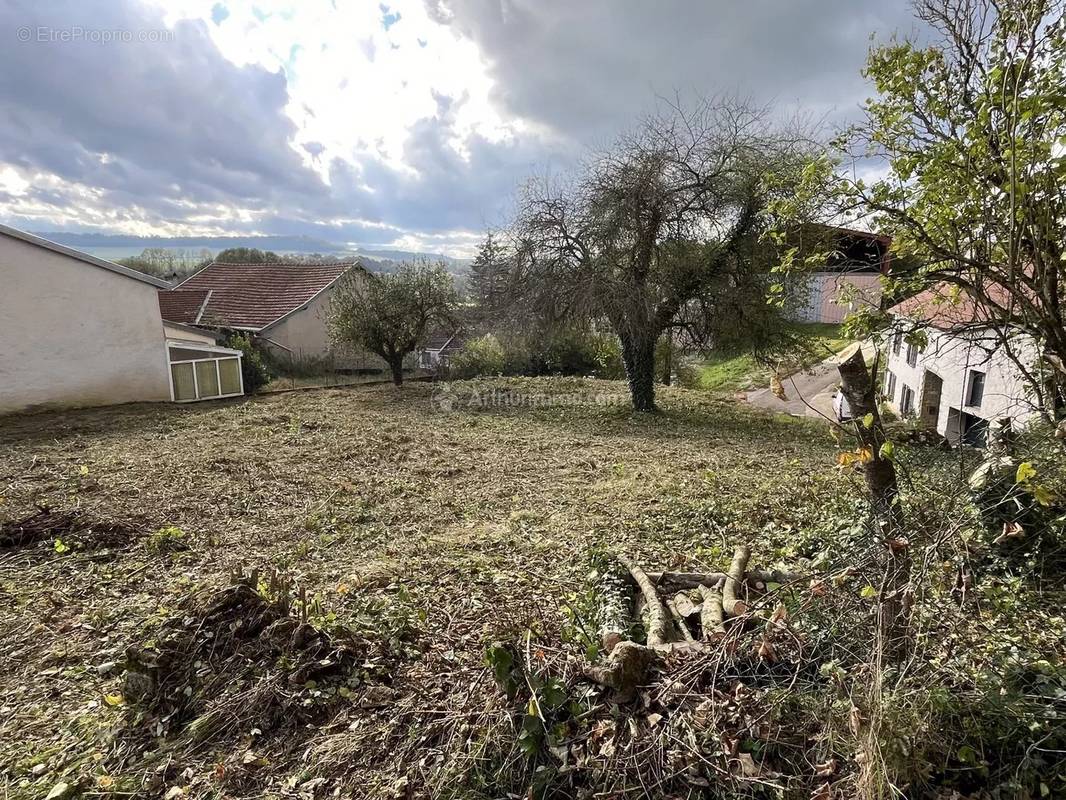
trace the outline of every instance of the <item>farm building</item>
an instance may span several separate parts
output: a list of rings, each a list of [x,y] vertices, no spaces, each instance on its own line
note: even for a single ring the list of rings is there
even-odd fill
[[[171,388],[173,355],[188,344],[200,347],[199,354],[217,368],[221,360],[226,375],[240,371],[240,352],[218,347],[213,334],[163,322],[156,297],[163,281],[7,226],[0,226],[0,274],[5,286],[0,298],[0,413],[59,407],[97,406],[136,401],[164,401],[177,398]],[[202,394],[187,399],[205,399],[222,395],[205,382]],[[239,384],[230,394],[241,394]]]
[[[367,274],[359,264],[352,262],[330,264],[276,263],[245,264],[213,262],[172,289],[159,293],[159,304],[163,318],[169,321],[205,328],[241,331],[249,334],[278,360],[298,365],[320,362],[342,369],[380,368],[381,362],[368,354],[336,349],[330,341],[326,318],[332,293],[342,279],[349,274]]]
[[[808,273],[795,286],[794,318],[803,322],[840,323],[850,313],[863,307],[879,307],[882,295],[881,276],[887,273],[890,265],[890,237],[852,229],[811,226],[818,247],[827,249],[830,253],[824,265]]]

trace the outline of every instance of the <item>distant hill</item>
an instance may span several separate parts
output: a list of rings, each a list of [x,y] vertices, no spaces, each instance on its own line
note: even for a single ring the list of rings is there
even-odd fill
[[[140,255],[146,249],[156,248],[183,251],[190,256],[207,250],[212,255],[222,250],[237,247],[256,248],[282,254],[312,255],[360,258],[369,270],[392,272],[400,262],[420,259],[441,260],[447,265],[448,271],[456,275],[466,275],[471,260],[437,254],[384,248],[366,248],[348,245],[308,236],[229,236],[207,237],[150,237],[115,234],[36,231],[34,235],[108,259],[116,260]]]

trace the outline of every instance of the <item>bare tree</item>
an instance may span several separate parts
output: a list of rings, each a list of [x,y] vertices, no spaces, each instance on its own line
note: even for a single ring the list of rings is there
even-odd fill
[[[765,316],[770,260],[760,239],[772,187],[781,185],[767,180],[769,173],[795,166],[798,137],[786,137],[769,127],[766,111],[732,100],[711,100],[686,109],[676,102],[643,122],[634,133],[624,137],[610,150],[592,159],[573,183],[564,187],[547,180],[531,181],[520,198],[518,213],[511,234],[519,254],[516,263],[527,298],[550,316],[606,319],[619,338],[634,409],[654,411],[654,356],[657,339],[678,326],[707,336],[726,310],[741,317],[730,320],[733,328],[743,328],[748,318]]]

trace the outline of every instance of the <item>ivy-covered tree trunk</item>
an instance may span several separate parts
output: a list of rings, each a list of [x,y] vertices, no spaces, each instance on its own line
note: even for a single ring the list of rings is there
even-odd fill
[[[655,336],[637,336],[624,332],[620,337],[622,345],[622,356],[634,410],[642,412],[656,411],[654,396],[655,374]]]
[[[842,391],[849,405],[862,452],[861,461],[872,508],[874,562],[880,566],[881,576],[878,610],[878,619],[883,653],[889,661],[897,662],[905,656],[910,646],[910,614],[909,601],[911,562],[903,512],[891,449],[878,409],[876,385],[866,364],[861,347],[838,367],[842,382]]]
[[[395,386],[401,386],[403,382],[403,355],[392,356],[388,361],[391,372],[392,380]]]

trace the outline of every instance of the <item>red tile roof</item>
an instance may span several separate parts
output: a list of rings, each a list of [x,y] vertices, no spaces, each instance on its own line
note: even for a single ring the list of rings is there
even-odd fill
[[[946,283],[941,283],[902,301],[890,309],[890,313],[926,322],[943,331],[961,327],[990,326],[1002,321],[1003,312],[980,301],[967,292]],[[1009,309],[1013,305],[1010,293],[1001,285],[989,284],[984,290],[992,301],[1003,308]]]
[[[211,290],[201,289],[203,290],[185,290],[161,291],[158,296],[159,305],[162,318],[168,321],[184,324],[194,325],[198,321],[201,309]]]
[[[357,264],[353,262],[322,265],[295,263],[265,264],[243,264],[214,262],[163,295],[202,294],[211,291],[198,321],[203,324],[260,330],[302,306]],[[161,309],[166,320],[168,307],[176,310],[172,313],[179,314],[195,301],[191,296],[164,300],[161,296]]]

